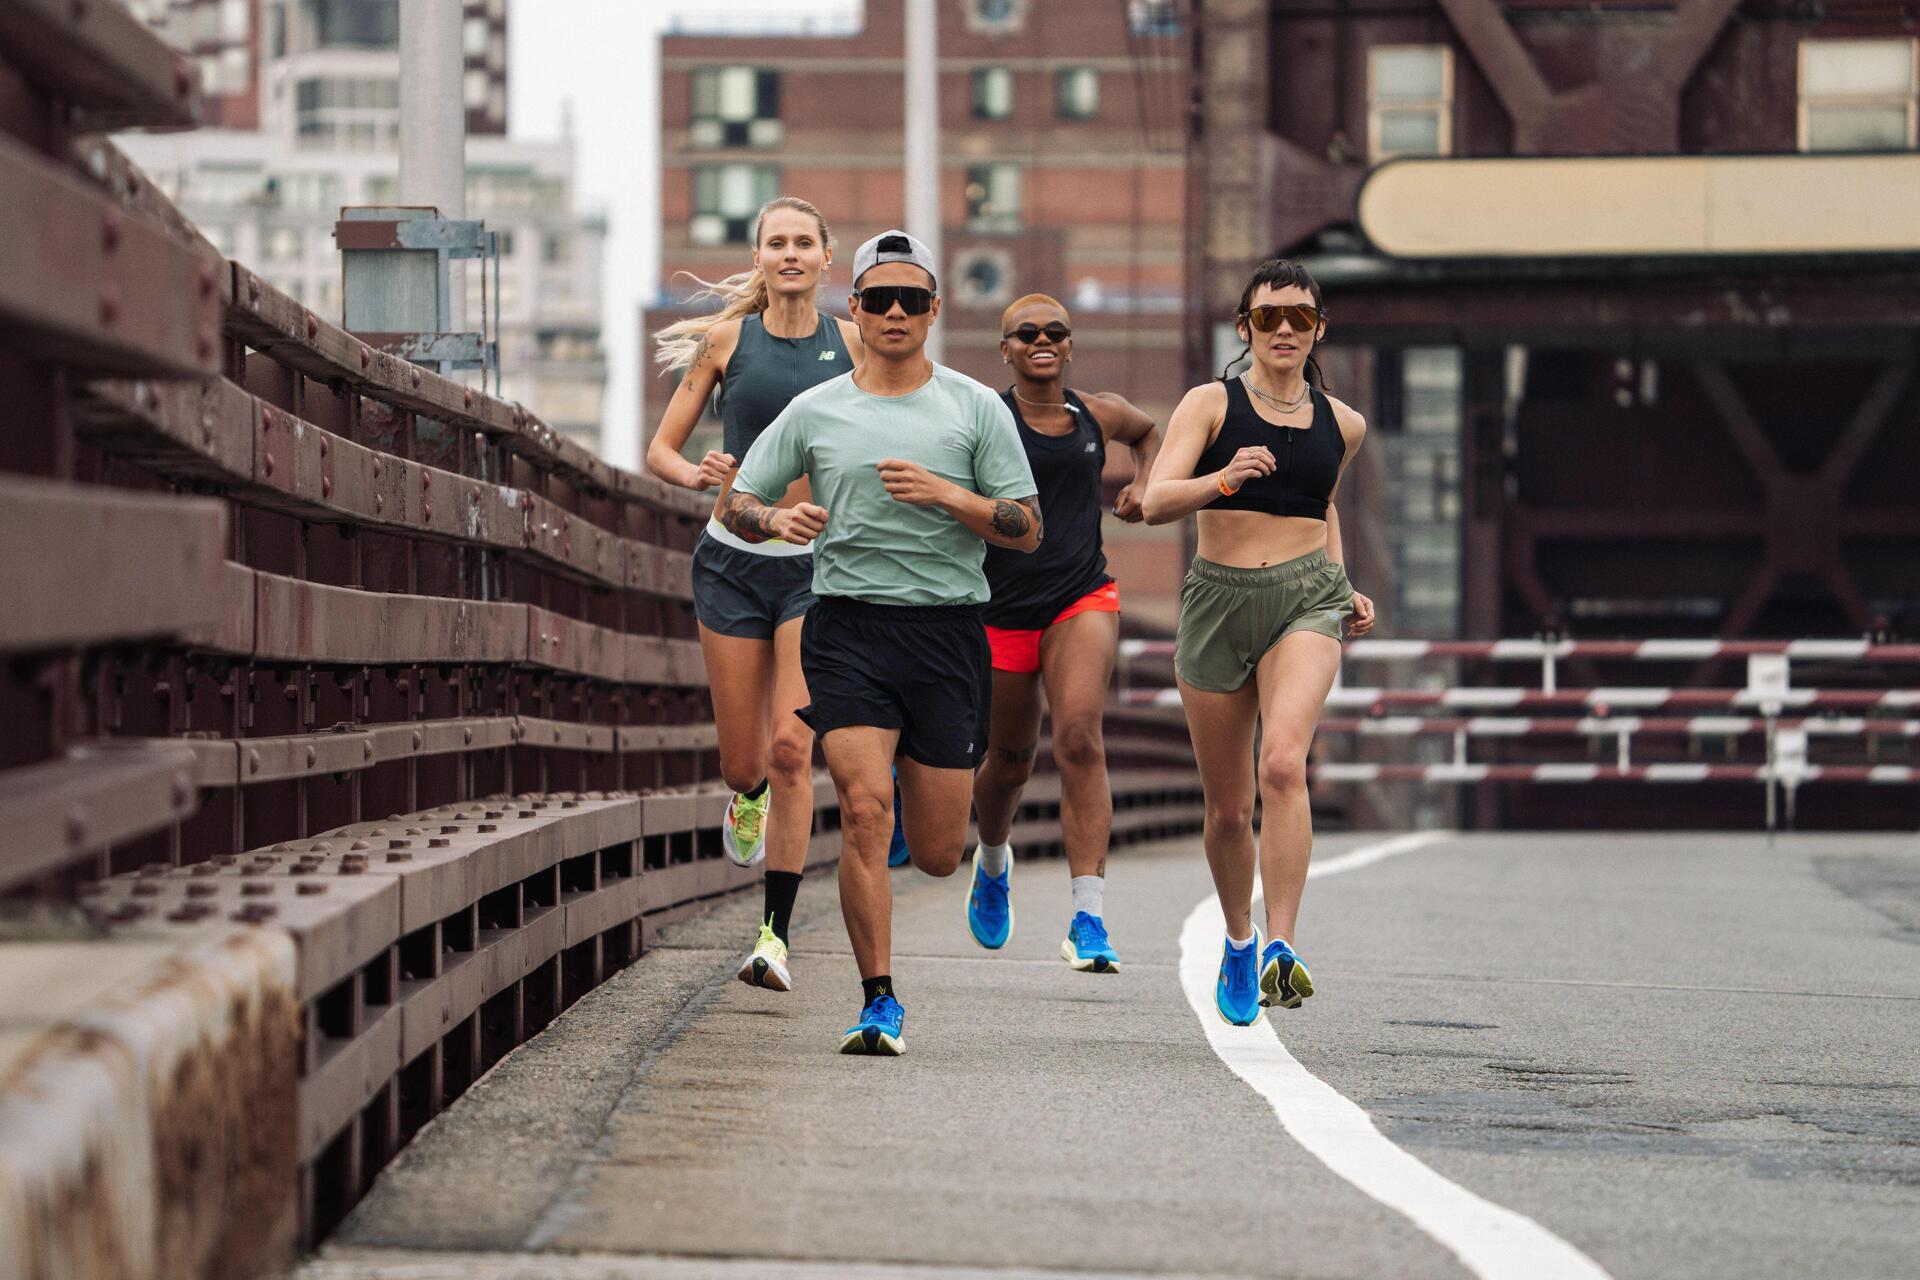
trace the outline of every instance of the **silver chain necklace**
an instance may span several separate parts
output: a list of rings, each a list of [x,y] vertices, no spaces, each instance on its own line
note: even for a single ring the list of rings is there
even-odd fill
[[[1064,400],[1060,402],[1044,402],[1032,400],[1020,394],[1016,384],[1012,389],[1016,399],[1023,403],[1034,407],[1055,408],[1065,409],[1070,413],[1077,413],[1078,409],[1071,403]]]
[[[1244,372],[1240,377],[1244,387],[1263,401],[1282,412],[1290,412],[1296,410],[1307,402],[1311,393],[1311,384],[1304,384],[1299,397],[1289,402],[1253,384]]]

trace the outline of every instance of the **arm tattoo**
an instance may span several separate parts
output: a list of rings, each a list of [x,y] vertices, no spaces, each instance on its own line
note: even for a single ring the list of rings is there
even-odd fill
[[[748,542],[760,542],[776,537],[771,524],[773,511],[752,495],[736,488],[731,493],[719,516],[722,526]]]
[[[1008,538],[1016,539],[1024,537],[1030,529],[1043,533],[1043,529],[1037,495],[1016,500],[999,499],[993,503],[992,525],[997,535]]]
[[[996,533],[1004,537],[1015,538],[1021,537],[1027,532],[1029,525],[1025,510],[1012,500],[1001,499],[994,502],[992,524]]]
[[[711,335],[707,334],[702,336],[691,360],[689,370],[694,370],[703,366],[709,354],[711,345]]]

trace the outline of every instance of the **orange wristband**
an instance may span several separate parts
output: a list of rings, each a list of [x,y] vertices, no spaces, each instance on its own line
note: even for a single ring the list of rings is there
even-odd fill
[[[1218,489],[1223,496],[1233,496],[1238,490],[1227,485],[1225,471],[1220,474],[1217,484]]]

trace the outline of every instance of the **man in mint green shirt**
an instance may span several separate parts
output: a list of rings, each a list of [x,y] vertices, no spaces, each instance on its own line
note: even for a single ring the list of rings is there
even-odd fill
[[[939,309],[933,259],[921,242],[894,230],[870,240],[856,252],[851,315],[861,328],[867,358],[858,370],[797,395],[748,451],[719,519],[739,537],[814,544],[814,594],[800,640],[811,705],[799,712],[818,734],[838,791],[844,840],[839,872],[843,911],[863,983],[862,1019],[841,1038],[842,1053],[903,1053],[903,1015],[890,981],[891,891],[886,863],[892,828],[893,771],[897,757],[903,821],[914,865],[935,876],[951,876],[961,861],[975,769],[986,748],[991,686],[990,656],[979,607],[990,595],[982,569],[986,542],[1025,552],[1038,546],[1042,532],[1036,486],[1010,414],[994,391],[927,358],[923,344]],[[803,474],[811,481],[811,500],[783,510],[772,505]]]

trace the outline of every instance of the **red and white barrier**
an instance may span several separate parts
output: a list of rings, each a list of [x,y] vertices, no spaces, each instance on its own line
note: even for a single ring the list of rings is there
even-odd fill
[[[1700,639],[1660,639],[1635,641],[1506,639],[1487,641],[1441,641],[1410,639],[1364,639],[1345,643],[1343,656],[1350,661],[1412,661],[1443,658],[1520,661],[1575,658],[1674,662],[1775,655],[1811,660],[1920,664],[1920,644],[1881,644],[1862,639],[1738,640]],[[1122,658],[1173,656],[1173,641],[1130,639],[1120,644]]]
[[[1575,783],[1618,781],[1669,783],[1789,781],[1785,773],[1777,774],[1764,765],[1714,765],[1683,763],[1662,763],[1623,767],[1576,763],[1536,764],[1490,764],[1458,763],[1430,764],[1326,763],[1310,767],[1309,774],[1314,780],[1332,782],[1411,781],[1435,784],[1458,784],[1488,782]],[[1904,765],[1830,766],[1808,765],[1795,770],[1790,780],[1797,786],[1819,781],[1882,784],[1911,784],[1920,779],[1920,770]]]
[[[1396,737],[1464,734],[1470,737],[1609,737],[1623,734],[1678,737],[1730,737],[1766,733],[1769,724],[1762,716],[1706,716],[1667,718],[1624,716],[1566,718],[1496,717],[1335,716],[1322,718],[1317,725],[1321,732]],[[1868,719],[1857,717],[1793,717],[1776,720],[1774,728],[1827,737],[1920,737],[1920,719]]]
[[[1755,689],[1680,689],[1649,687],[1611,687],[1550,691],[1537,689],[1470,687],[1446,689],[1420,689],[1338,686],[1331,691],[1326,704],[1328,708],[1374,710],[1397,707],[1590,710],[1603,714],[1619,708],[1646,711],[1723,708],[1818,710],[1893,711],[1920,709],[1920,689],[1875,690]],[[1123,690],[1119,697],[1128,705],[1179,706],[1178,689],[1152,690]]]

